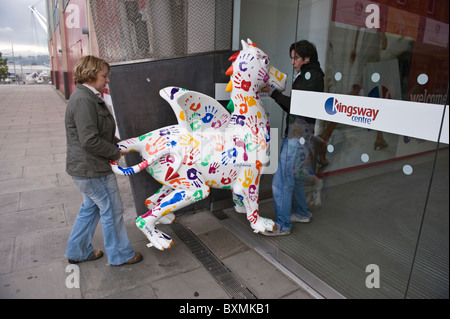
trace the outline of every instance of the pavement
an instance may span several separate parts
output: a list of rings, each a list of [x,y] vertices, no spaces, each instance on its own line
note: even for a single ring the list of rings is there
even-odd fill
[[[213,299],[217,300],[244,299],[314,299],[313,294],[288,272],[234,235],[215,214],[205,210],[183,213],[173,225],[161,225],[160,229],[171,236],[176,244],[170,249],[162,251],[147,247],[148,241],[135,225],[136,213],[128,177],[117,176],[122,199],[125,207],[124,217],[129,238],[134,250],[142,253],[144,260],[136,265],[114,267],[109,265],[105,256],[97,260],[70,265],[65,257],[66,244],[82,200],[81,194],[65,171],[66,147],[64,117],[67,101],[52,85],[0,85],[0,299],[30,298],[49,299],[113,299]],[[93,240],[93,247],[104,249],[100,222]]]

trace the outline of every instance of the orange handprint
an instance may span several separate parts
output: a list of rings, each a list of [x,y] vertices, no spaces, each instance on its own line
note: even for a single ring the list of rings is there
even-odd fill
[[[199,104],[198,102],[196,106],[196,102],[193,102],[191,99],[193,98],[192,95],[184,101],[187,106],[190,102],[191,103],[189,109],[190,107],[190,110],[194,111],[194,112],[198,110],[201,106],[200,102]]]
[[[241,94],[239,94],[236,96],[240,103],[239,104],[240,109],[239,112],[241,115],[247,113],[248,111],[247,99]]]
[[[214,149],[215,151],[219,151],[219,152],[223,151],[224,147],[223,140],[224,139],[222,135],[214,135],[214,140],[216,141],[216,145]]]
[[[191,186],[189,181],[186,181],[186,178],[177,178],[179,179],[174,179],[168,182],[172,185],[172,187],[176,188],[178,186],[183,186],[189,188]]]
[[[152,143],[151,144],[152,140],[148,141],[150,142],[146,144],[146,151],[147,151],[149,155],[153,155],[158,152],[162,150],[166,147],[166,142],[164,137],[159,136],[157,140]]]

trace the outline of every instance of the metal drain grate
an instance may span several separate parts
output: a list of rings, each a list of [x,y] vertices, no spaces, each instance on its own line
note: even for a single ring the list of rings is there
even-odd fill
[[[229,269],[204,245],[192,232],[179,222],[175,222],[171,226],[172,229],[184,244],[189,248],[194,255],[204,266],[211,274],[213,277],[233,299],[257,299],[255,295],[237,279]]]

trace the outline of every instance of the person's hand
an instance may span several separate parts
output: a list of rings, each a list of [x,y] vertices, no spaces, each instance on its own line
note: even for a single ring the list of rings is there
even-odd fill
[[[120,156],[119,158],[115,160],[115,162],[119,162],[119,161],[123,155],[124,156],[126,155],[130,152],[126,150],[119,150],[120,152]]]
[[[264,93],[269,94],[270,92],[271,88],[267,83],[266,86],[259,91],[262,93]]]

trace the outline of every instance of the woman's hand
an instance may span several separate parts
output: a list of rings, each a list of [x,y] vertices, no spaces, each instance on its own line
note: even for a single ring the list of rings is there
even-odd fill
[[[126,155],[130,152],[126,150],[119,150],[120,152],[120,157],[113,161],[118,162],[119,162],[119,161],[123,155],[124,156]]]

